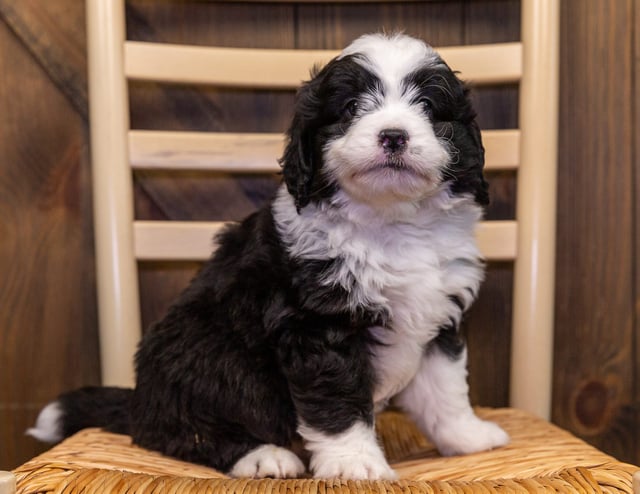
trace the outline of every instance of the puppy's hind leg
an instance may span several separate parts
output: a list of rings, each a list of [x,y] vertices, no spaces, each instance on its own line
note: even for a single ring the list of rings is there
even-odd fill
[[[466,362],[466,348],[461,348],[458,354],[445,353],[437,344],[433,344],[424,354],[419,372],[404,390],[396,397],[395,402],[411,416],[418,426],[437,446],[441,454],[446,455],[466,454],[491,449],[505,445],[509,442],[509,436],[495,423],[482,420],[476,416],[469,402],[468,393]]]

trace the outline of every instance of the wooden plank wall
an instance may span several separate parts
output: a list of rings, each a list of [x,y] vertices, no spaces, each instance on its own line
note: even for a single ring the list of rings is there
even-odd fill
[[[634,52],[633,39],[638,36],[639,3],[631,0],[585,2],[574,0],[562,3],[560,114],[560,165],[559,176],[556,320],[557,330],[555,360],[554,419],[603,449],[638,462],[638,363],[634,347],[637,343],[638,320],[634,313],[638,301],[636,287],[638,276],[636,269],[638,221],[634,211],[639,189],[633,184],[638,170],[633,161],[639,151],[638,128],[634,126],[634,101],[639,93],[634,71],[638,71],[638,51]]]
[[[99,381],[98,351],[91,211],[90,174],[86,125],[86,69],[83,5],[79,2],[1,1],[0,7],[0,172],[0,470],[14,467],[45,447],[24,437],[24,429],[33,422],[39,408],[58,391]]]
[[[44,448],[22,434],[41,406],[62,390],[99,382],[87,124],[86,62],[83,1],[75,0],[0,0],[0,273],[0,469],[12,468]],[[634,106],[640,46],[636,32],[640,15],[635,1],[566,0],[562,2],[561,100],[557,300],[554,399],[553,420],[623,460],[639,463],[636,348],[638,275],[634,271],[640,236],[635,222],[640,184],[636,143],[640,141],[640,108]],[[339,48],[361,32],[402,29],[437,45],[516,40],[519,36],[519,4],[516,0],[401,2],[349,6],[326,3],[298,5],[212,4],[207,2],[131,0],[128,4],[129,34],[132,39],[252,46]],[[285,92],[248,93],[207,88],[132,83],[132,122],[133,127],[205,130],[277,131],[286,128],[293,95]],[[141,218],[229,219],[241,217],[266,200],[274,187],[274,178],[182,175],[175,180],[159,172],[137,175],[137,215]],[[510,316],[511,265],[492,263],[485,286],[468,322],[472,399],[480,405],[501,406],[508,402],[508,327]],[[198,267],[194,264],[142,264],[143,321],[157,318]],[[516,87],[478,89],[475,96],[482,126],[492,128],[516,125]],[[487,216],[495,219],[513,217],[513,177],[506,173],[491,176],[493,202]]]

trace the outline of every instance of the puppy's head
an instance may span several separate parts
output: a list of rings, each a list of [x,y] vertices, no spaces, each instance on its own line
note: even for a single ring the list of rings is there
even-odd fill
[[[452,192],[458,194],[470,193],[478,204],[488,203],[487,185],[483,177],[484,151],[466,87],[432,48],[421,41],[402,35],[386,36],[377,34],[360,37],[303,85],[298,94],[294,117],[288,133],[289,141],[281,161],[285,182],[299,209],[311,202],[323,200],[341,189],[356,201],[383,206],[392,202],[422,200],[448,183]]]

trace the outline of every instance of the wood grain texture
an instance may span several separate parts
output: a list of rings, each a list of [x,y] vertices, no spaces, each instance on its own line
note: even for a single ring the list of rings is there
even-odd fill
[[[633,98],[633,1],[610,2],[570,0],[562,3],[561,22],[561,62],[557,274],[554,401],[553,420],[622,460],[637,461],[637,386],[634,382],[634,292],[632,240],[637,227],[632,214],[634,195],[633,151],[639,141],[633,141],[633,108],[629,103]]]
[[[63,390],[98,381],[96,318],[90,197],[88,157],[82,117],[38,62],[5,23],[0,23],[0,104],[3,111],[0,121],[0,218],[0,273],[0,358],[3,370],[0,374],[0,430],[2,434],[0,453],[0,468],[12,468],[43,448],[21,438],[26,424],[23,416],[32,419],[37,408]],[[40,34],[42,44],[54,43],[43,30]]]
[[[7,403],[5,404],[0,404],[0,436],[3,446],[0,450],[0,469],[5,470],[10,470],[20,465],[35,456],[47,450],[48,446],[39,442],[32,438],[25,436],[24,432],[27,428],[32,427],[34,422],[41,407],[41,403]]]
[[[401,31],[409,35],[421,37],[433,46],[462,45],[462,2],[451,1],[449,2],[427,2],[411,3],[399,2],[382,4],[358,5],[324,3],[299,5],[298,9],[297,32],[297,47],[307,49],[315,48],[332,49],[342,49],[354,39],[365,33],[383,31],[391,33]]]
[[[28,51],[47,74],[50,79],[83,117],[87,118],[87,104],[86,63],[84,9],[84,2],[63,0],[44,2],[36,0],[24,0],[18,3],[11,0],[0,0],[0,14],[4,21],[21,41],[22,46]]]
[[[640,319],[640,266],[638,262],[640,258],[640,229],[637,225],[640,217],[640,152],[638,148],[640,141],[640,99],[636,96],[640,94],[640,38],[640,9],[636,3],[633,10],[633,37],[634,41],[633,50],[633,94],[635,94],[633,110],[633,170],[634,177],[633,188],[633,205],[632,214],[634,214],[633,259],[632,265],[633,275],[633,335],[631,361],[633,368],[633,375],[634,391],[633,400],[634,406],[626,407],[625,411],[631,416],[630,434],[633,447],[626,455],[637,463],[640,463],[640,435],[639,412],[638,408],[640,403],[640,337],[638,337],[638,330]],[[636,482],[636,486],[640,491],[640,482]]]

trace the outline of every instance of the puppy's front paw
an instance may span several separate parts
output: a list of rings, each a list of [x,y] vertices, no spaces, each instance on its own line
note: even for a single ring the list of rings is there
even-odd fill
[[[298,431],[305,440],[305,447],[311,453],[310,468],[316,478],[337,478],[359,480],[387,479],[391,480],[398,477],[388,464],[378,443],[373,427],[363,422],[356,422],[351,426],[339,434],[330,434],[310,428],[304,424],[300,425]]]
[[[305,468],[302,462],[292,451],[270,444],[265,444],[251,451],[237,461],[229,473],[234,477],[263,478],[293,478],[298,477],[305,472]]]
[[[482,420],[474,415],[457,420],[452,421],[439,427],[433,439],[441,454],[447,456],[466,454],[488,450],[503,446],[509,443],[510,439],[507,433],[495,423]]]
[[[313,456],[311,460],[311,469],[315,478],[338,478],[356,480],[392,480],[397,479],[397,474],[389,465],[379,450],[376,454],[364,453],[356,454],[349,456],[330,455],[330,454]]]

